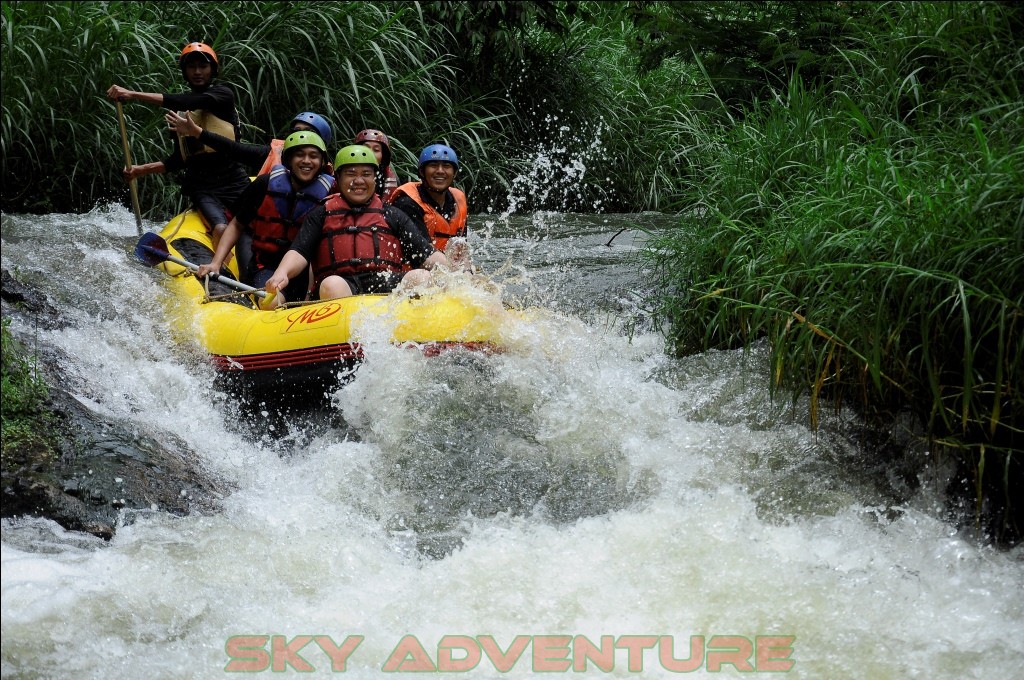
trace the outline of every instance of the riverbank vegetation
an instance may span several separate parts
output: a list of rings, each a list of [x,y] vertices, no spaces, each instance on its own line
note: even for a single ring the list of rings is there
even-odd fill
[[[740,106],[709,89],[707,111],[694,125],[691,183],[681,185],[678,195],[687,211],[678,230],[657,238],[649,255],[658,273],[660,313],[671,323],[671,339],[680,353],[745,345],[762,336],[771,340],[775,384],[789,393],[811,395],[811,421],[825,404],[851,403],[881,423],[902,411],[913,411],[936,451],[953,452],[977,506],[975,516],[992,535],[1011,540],[1020,536],[1024,479],[1024,190],[1024,13],[1000,3],[903,3],[872,6],[847,22],[834,56],[814,59],[809,76],[796,68],[783,80],[748,75],[752,84],[765,88]]]
[[[7,2],[3,3],[0,167],[4,211],[84,211],[105,200],[128,201],[119,173],[124,158],[114,106],[103,94],[114,83],[145,91],[178,91],[183,84],[174,59],[186,40],[204,39],[219,51],[223,79],[235,87],[247,142],[263,142],[278,134],[297,110],[322,111],[335,125],[336,147],[364,127],[382,128],[392,136],[399,174],[412,177],[417,149],[437,139],[453,144],[464,160],[458,183],[469,192],[472,212],[563,210],[591,212],[678,211],[679,229],[653,237],[649,250],[651,305],[678,353],[742,347],[766,337],[773,347],[773,384],[784,394],[811,394],[813,424],[820,408],[851,403],[879,424],[910,411],[936,454],[960,460],[977,520],[991,536],[1010,542],[1021,536],[1024,476],[1024,342],[1024,154],[1024,13],[1016,2],[444,2],[290,3],[266,2]],[[132,102],[124,108],[136,162],[157,160],[170,150],[160,110]],[[150,176],[139,184],[146,217],[161,222],[183,206],[171,178]]]
[[[175,60],[184,42],[202,38],[215,47],[222,65],[220,78],[235,88],[245,142],[262,143],[282,133],[293,114],[306,109],[324,113],[336,128],[334,149],[366,127],[383,129],[392,138],[397,168],[403,178],[413,177],[417,151],[437,139],[451,144],[464,160],[459,182],[468,191],[474,212],[545,209],[632,211],[661,205],[661,196],[634,181],[650,174],[663,150],[635,148],[635,122],[649,108],[647,79],[662,80],[669,67],[638,81],[626,43],[632,33],[625,3],[505,2],[383,2],[379,3],[193,2],[4,2],[3,22],[1,172],[4,187],[0,207],[7,212],[85,211],[101,200],[126,200],[127,190],[119,175],[124,159],[115,106],[103,94],[112,83],[147,92],[176,92],[185,89]],[[138,163],[163,159],[172,149],[159,108],[132,102],[124,106],[132,155]],[[148,176],[138,183],[145,215],[160,222],[182,206],[172,177]]]
[[[0,328],[0,347],[2,351],[2,363],[0,367],[0,395],[2,431],[0,435],[4,479],[11,472],[26,465],[47,465],[54,452],[54,443],[50,431],[51,422],[44,406],[49,393],[46,383],[41,375],[33,353],[14,338],[9,329],[9,319],[4,319]]]

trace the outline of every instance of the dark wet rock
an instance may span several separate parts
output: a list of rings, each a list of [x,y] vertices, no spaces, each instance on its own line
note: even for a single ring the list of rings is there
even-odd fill
[[[119,524],[131,522],[141,513],[161,512],[176,515],[215,511],[218,499],[227,491],[225,484],[204,469],[196,454],[170,436],[159,442],[140,433],[133,423],[101,416],[58,386],[65,383],[58,362],[46,359],[57,355],[40,346],[41,374],[49,387],[49,396],[37,420],[37,435],[15,445],[5,442],[0,483],[3,517],[29,516],[49,518],[69,530],[83,531],[109,540]],[[40,317],[57,318],[43,295],[21,284],[3,270],[3,315],[28,314],[33,322]]]
[[[2,485],[2,515],[6,517],[27,515],[46,517],[71,530],[83,531],[105,538],[112,537],[119,523],[132,521],[137,514],[156,511],[179,515],[216,510],[217,501],[226,491],[225,485],[205,471],[195,454],[182,445],[166,445],[138,434],[129,423],[118,423],[98,416],[65,392],[51,386],[49,411],[59,433],[54,439],[55,449],[51,452],[38,447],[23,447],[7,456],[4,462]]]
[[[543,517],[555,524],[570,524],[582,518],[605,514],[642,502],[656,494],[659,481],[649,470],[632,467],[621,450],[596,438],[580,438],[561,447],[538,441],[533,395],[496,375],[492,364],[474,353],[452,352],[434,358],[429,367],[439,378],[425,382],[443,387],[432,393],[410,392],[407,413],[423,426],[410,428],[408,436],[377,441],[382,451],[381,480],[402,498],[384,521],[389,530],[425,558],[441,559],[461,546],[466,534],[465,517],[483,518],[501,515]]]
[[[45,328],[58,328],[62,326],[64,317],[50,304],[45,294],[20,282],[5,269],[1,269],[0,274],[0,300],[2,300],[2,312],[4,316],[22,313],[31,315],[33,322]]]

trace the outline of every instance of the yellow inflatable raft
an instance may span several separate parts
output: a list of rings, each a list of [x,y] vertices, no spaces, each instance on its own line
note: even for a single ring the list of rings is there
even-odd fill
[[[464,297],[439,292],[426,295],[361,295],[331,300],[291,304],[284,308],[270,311],[259,310],[255,297],[263,293],[223,276],[206,285],[192,274],[197,266],[211,261],[213,253],[212,241],[197,213],[189,211],[174,218],[158,234],[144,234],[135,252],[138,260],[165,271],[176,298],[178,311],[193,319],[174,319],[176,327],[190,327],[220,375],[230,379],[244,378],[248,386],[280,386],[316,375],[336,377],[362,359],[363,349],[353,334],[355,321],[386,317],[392,327],[390,341],[399,344],[409,344],[431,354],[454,346],[493,352],[499,321],[493,310]],[[228,267],[237,280],[237,267],[233,257]]]

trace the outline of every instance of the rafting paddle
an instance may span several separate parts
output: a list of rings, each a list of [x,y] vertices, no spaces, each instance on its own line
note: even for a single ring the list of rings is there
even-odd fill
[[[116,105],[120,130],[122,138],[126,169],[131,168],[132,164],[131,155],[127,136],[125,120],[121,102],[117,100]],[[142,235],[142,218],[136,180],[132,179],[129,183],[130,193],[136,220],[137,229],[137,233]]]
[[[170,261],[185,267],[193,272],[198,271],[199,266],[193,263],[170,254],[165,240],[156,233],[149,232],[142,235],[134,252],[136,259],[148,266],[153,267],[165,261]],[[251,293],[261,298],[267,298],[269,293],[242,283],[233,279],[216,274],[209,275],[216,281],[240,291]]]

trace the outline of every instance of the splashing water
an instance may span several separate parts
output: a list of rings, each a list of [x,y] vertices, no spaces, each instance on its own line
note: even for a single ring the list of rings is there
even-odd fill
[[[60,331],[14,322],[13,330],[59,352],[69,388],[95,410],[132,421],[145,435],[176,437],[235,488],[217,513],[179,518],[143,512],[106,543],[39,520],[5,520],[2,525],[3,677],[221,677],[231,660],[232,639],[277,635],[292,643],[303,634],[340,644],[349,636],[363,637],[344,665],[348,677],[379,677],[411,635],[437,667],[440,643],[458,635],[508,650],[518,635],[532,637],[521,657],[504,673],[488,655],[464,677],[534,677],[537,651],[561,634],[599,644],[604,635],[627,645],[631,636],[670,636],[683,659],[693,636],[755,642],[767,636],[790,638],[793,678],[1011,678],[1024,663],[1024,562],[1021,551],[1001,551],[971,542],[942,520],[940,487],[928,484],[909,490],[863,466],[864,454],[849,433],[857,420],[847,412],[829,415],[821,433],[810,432],[795,409],[767,397],[767,352],[712,352],[679,361],[665,355],[658,335],[623,336],[617,325],[567,311],[603,305],[623,281],[635,287],[628,251],[602,248],[614,231],[641,217],[543,215],[497,223],[487,244],[474,243],[474,258],[493,273],[510,260],[518,268],[494,277],[500,289],[482,290],[456,275],[448,284],[508,318],[501,328],[509,349],[491,356],[457,351],[434,358],[385,342],[387,327],[362,326],[368,359],[331,402],[344,427],[321,426],[299,438],[255,440],[233,425],[233,410],[210,389],[212,369],[172,337],[158,274],[130,263],[135,223],[124,209],[103,209],[84,216],[3,216],[3,266],[42,288],[71,325]],[[331,658],[317,640],[290,655],[278,648],[282,669],[307,663],[315,676],[331,675]],[[623,645],[606,671],[590,663],[576,677],[637,677]],[[642,651],[643,677],[674,677],[654,646]],[[533,290],[523,314],[494,303]],[[717,674],[703,662],[694,675],[746,675],[727,662]],[[575,300],[562,311],[540,303],[562,297]]]
[[[544,206],[557,205],[568,211],[583,209],[593,213],[602,213],[603,198],[591,198],[601,181],[588,185],[587,169],[598,159],[602,158],[605,152],[601,139],[605,129],[602,121],[598,121],[591,127],[574,130],[568,126],[558,124],[558,115],[548,114],[544,120],[549,139],[535,150],[533,154],[522,161],[526,168],[511,180],[507,206],[502,215],[520,214]]]
[[[512,179],[504,183],[506,195],[498,206],[493,203],[486,208],[487,214],[496,214],[504,221],[513,216],[540,210],[581,211],[591,214],[603,213],[608,192],[608,178],[594,177],[592,169],[607,162],[607,150],[603,138],[607,131],[603,118],[576,126],[565,124],[558,113],[547,112],[532,125],[534,145],[526,150],[523,156],[512,161],[507,173]]]

